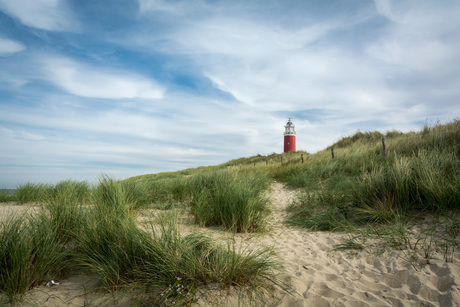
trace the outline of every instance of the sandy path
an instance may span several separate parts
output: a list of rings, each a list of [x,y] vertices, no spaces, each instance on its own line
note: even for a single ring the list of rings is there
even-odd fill
[[[334,245],[342,243],[347,236],[343,234],[316,232],[307,232],[286,227],[280,224],[273,233],[262,239],[264,243],[280,247],[280,257],[285,260],[292,279],[293,289],[299,294],[292,297],[280,293],[279,306],[438,306],[460,306],[460,265],[458,254],[453,263],[446,263],[441,259],[433,259],[430,264],[422,267],[419,271],[415,270],[409,262],[404,260],[401,253],[395,251],[379,256],[367,251],[333,251]],[[293,193],[283,188],[281,184],[275,184],[275,193],[271,196],[279,215],[289,203],[288,199],[292,199]]]
[[[417,272],[410,263],[404,259],[404,253],[393,250],[378,256],[368,251],[334,251],[334,246],[344,242],[348,235],[323,232],[309,232],[285,226],[281,223],[285,217],[285,210],[295,197],[296,192],[286,189],[281,183],[275,183],[270,197],[275,207],[273,230],[266,235],[252,238],[259,244],[276,247],[279,257],[285,263],[294,295],[290,295],[280,290],[275,292],[276,300],[269,305],[278,306],[441,306],[460,306],[460,267],[459,256],[457,252],[452,263],[446,263],[440,258],[431,260],[431,264],[422,266]],[[230,296],[218,305],[225,306],[235,306],[239,299]],[[208,306],[207,301],[199,300],[198,306]]]
[[[25,214],[31,214],[38,213],[40,209],[40,207],[35,204],[29,204],[19,205],[15,202],[9,202],[7,203],[0,203],[0,223],[5,222],[12,216],[17,216]]]
[[[334,251],[332,247],[343,242],[347,235],[323,232],[308,232],[283,225],[287,207],[296,196],[296,192],[286,189],[281,183],[274,183],[270,196],[274,206],[274,218],[271,231],[262,235],[247,234],[237,235],[241,242],[261,246],[274,246],[281,260],[285,263],[290,284],[295,294],[290,295],[281,290],[274,291],[275,300],[268,304],[274,306],[456,306],[460,306],[460,255],[456,251],[452,262],[447,263],[440,257],[431,260],[431,264],[423,265],[416,271],[409,262],[405,260],[403,252],[393,250],[378,256],[368,251]],[[96,280],[89,276],[74,276],[60,282],[60,286],[52,287],[42,286],[30,291],[25,297],[24,306],[79,306],[90,305],[95,306],[130,305],[126,299],[115,298],[111,295],[100,293],[92,293],[88,291]],[[221,292],[209,291],[198,300],[195,306],[238,306],[238,296],[235,291],[225,296]],[[227,235],[224,231],[216,229],[207,230],[190,224],[190,219],[185,219],[184,233],[192,231],[204,231],[213,237],[219,239],[225,239]],[[14,210],[14,206],[0,207],[0,214]],[[147,218],[141,216],[140,221]]]

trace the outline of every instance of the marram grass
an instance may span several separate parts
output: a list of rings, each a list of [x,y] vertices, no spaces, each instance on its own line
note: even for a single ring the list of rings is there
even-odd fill
[[[54,228],[47,214],[43,212],[33,215],[27,215],[11,216],[6,220],[0,224],[0,293],[3,293],[8,299],[10,303],[14,303],[19,296],[29,289],[40,284],[46,280],[52,279],[57,277],[65,267],[68,256],[68,252],[64,249],[64,245],[56,228]]]
[[[101,177],[98,185],[92,188],[90,199],[91,204],[86,204],[88,198],[75,197],[70,188],[51,189],[55,194],[48,198],[38,214],[13,217],[0,225],[0,293],[11,302],[19,301],[22,294],[47,280],[56,279],[65,271],[82,270],[97,274],[103,286],[111,290],[122,289],[130,289],[142,294],[142,299],[148,304],[160,304],[170,297],[187,304],[193,300],[196,289],[212,284],[227,287],[234,285],[242,287],[251,293],[266,291],[275,285],[284,286],[283,269],[272,248],[237,250],[234,243],[220,245],[202,233],[180,235],[177,214],[155,219],[150,226],[150,231],[143,231],[135,225],[135,210],[140,206],[136,194],[129,188],[132,183],[120,182],[107,177]],[[64,186],[78,188],[81,186],[68,183]]]
[[[196,223],[202,226],[221,226],[226,229],[233,230],[237,232],[244,232],[263,231],[266,227],[268,216],[270,212],[270,204],[268,199],[263,193],[267,187],[269,180],[265,173],[259,172],[249,172],[226,170],[222,170],[214,172],[208,172],[197,175],[190,182],[192,199],[191,204],[191,212],[195,217]]]
[[[383,155],[381,142],[375,138],[377,134],[356,133],[356,137],[348,138],[331,147],[336,148],[334,160],[328,150],[308,156],[304,164],[294,164],[287,167],[272,166],[270,172],[291,186],[305,189],[306,197],[301,198],[290,207],[289,224],[319,230],[340,230],[369,223],[391,223],[400,215],[408,214],[414,210],[437,213],[460,209],[460,120],[457,119],[445,125],[438,125],[434,127],[427,127],[419,133],[414,132],[405,134],[391,132],[387,137],[387,149],[386,156]]]
[[[150,231],[145,232],[136,227],[131,219],[119,216],[115,219],[100,212],[91,215],[97,219],[91,221],[91,225],[85,226],[76,240],[78,264],[99,276],[105,286],[114,289],[128,287],[136,284],[139,289],[147,289],[151,292],[156,294],[156,303],[173,295],[180,295],[176,292],[172,293],[165,290],[179,281],[186,293],[191,293],[198,287],[210,284],[218,284],[225,288],[231,285],[241,286],[252,291],[262,291],[274,285],[284,286],[283,269],[272,250],[268,248],[254,251],[236,251],[234,245],[222,246],[217,244],[204,234],[200,233],[194,233],[184,236],[180,234],[178,226],[178,217],[174,214],[161,218],[156,218],[149,226]],[[188,295],[181,299],[192,299]]]

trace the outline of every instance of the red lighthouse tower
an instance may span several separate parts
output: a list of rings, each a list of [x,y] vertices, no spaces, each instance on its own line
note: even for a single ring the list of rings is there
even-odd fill
[[[292,122],[290,117],[285,127],[284,138],[284,153],[286,153],[292,151],[296,151],[296,136],[295,127]]]

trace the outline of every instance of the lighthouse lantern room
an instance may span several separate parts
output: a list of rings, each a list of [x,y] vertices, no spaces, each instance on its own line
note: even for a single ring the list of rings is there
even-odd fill
[[[285,153],[293,151],[296,151],[296,136],[295,127],[291,120],[291,118],[288,118],[288,121],[285,127],[284,138],[284,151]]]

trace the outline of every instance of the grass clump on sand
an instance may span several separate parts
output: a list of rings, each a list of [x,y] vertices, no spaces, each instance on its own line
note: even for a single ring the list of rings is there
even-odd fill
[[[268,187],[269,179],[266,173],[258,171],[248,171],[221,170],[201,173],[192,178],[190,183],[192,199],[191,204],[191,212],[195,217],[196,223],[202,226],[222,226],[227,229],[242,232],[260,231],[265,229],[268,215],[270,211],[268,198],[264,196],[263,191]]]
[[[260,293],[270,289],[275,285],[284,286],[282,274],[283,269],[271,248],[237,250],[234,239],[229,237],[227,245],[218,245],[205,235],[201,233],[193,233],[182,237],[178,228],[177,215],[173,214],[159,220],[159,226],[151,224],[152,237],[147,250],[152,257],[139,268],[138,274],[141,278],[141,282],[149,286],[163,287],[176,284],[179,279],[183,285],[185,293],[193,293],[198,287],[215,284],[221,287],[238,286],[242,287],[250,292]],[[167,289],[163,292],[165,296],[170,294]]]
[[[48,198],[48,195],[51,190],[51,185],[46,184],[34,183],[29,183],[24,184],[19,186],[16,191],[16,197],[18,201],[22,203],[29,202],[38,202],[43,201]]]
[[[176,301],[191,302],[197,287],[209,284],[218,284],[223,287],[234,285],[241,286],[251,290],[265,289],[274,284],[282,285],[281,265],[277,261],[272,250],[268,248],[257,251],[244,251],[240,253],[230,246],[226,247],[216,244],[208,237],[201,233],[193,233],[182,237],[178,229],[177,214],[155,219],[150,225],[150,231],[146,232],[137,228],[129,210],[116,210],[104,203],[97,203],[89,214],[92,218],[87,221],[76,240],[76,259],[79,265],[90,271],[99,275],[104,285],[112,289],[125,288],[147,290],[153,294],[148,299],[158,303],[174,296]]]
[[[47,214],[43,212],[36,215],[30,215],[12,216],[0,224],[0,293],[5,294],[10,303],[14,303],[17,298],[27,290],[38,285],[46,280],[55,279],[66,266],[66,261],[68,258],[68,253],[64,250],[64,245],[56,228],[54,228]]]
[[[49,186],[49,191],[47,197],[48,198],[43,200],[47,202],[68,203],[88,203],[91,197],[91,189],[90,185],[86,182],[82,181],[67,180],[63,180],[58,183],[54,186]]]
[[[0,202],[9,202],[16,201],[16,195],[14,190],[2,189],[0,189]]]
[[[145,201],[137,205],[137,208],[149,205],[152,205],[160,209],[169,209],[179,204],[189,203],[191,198],[190,191],[189,178],[181,174],[177,174],[173,177],[167,173],[165,174],[155,174],[152,176],[147,175],[146,178],[135,179],[136,177],[128,179],[123,181],[122,184],[130,188],[130,190],[136,190],[142,193],[144,195],[136,199],[144,199]]]
[[[85,203],[89,201],[91,197],[91,186],[86,182],[82,182],[71,180],[63,180],[55,185],[35,183],[28,183],[18,186],[14,195],[16,200],[22,203],[31,202],[38,202],[42,203],[51,202],[72,202]]]

